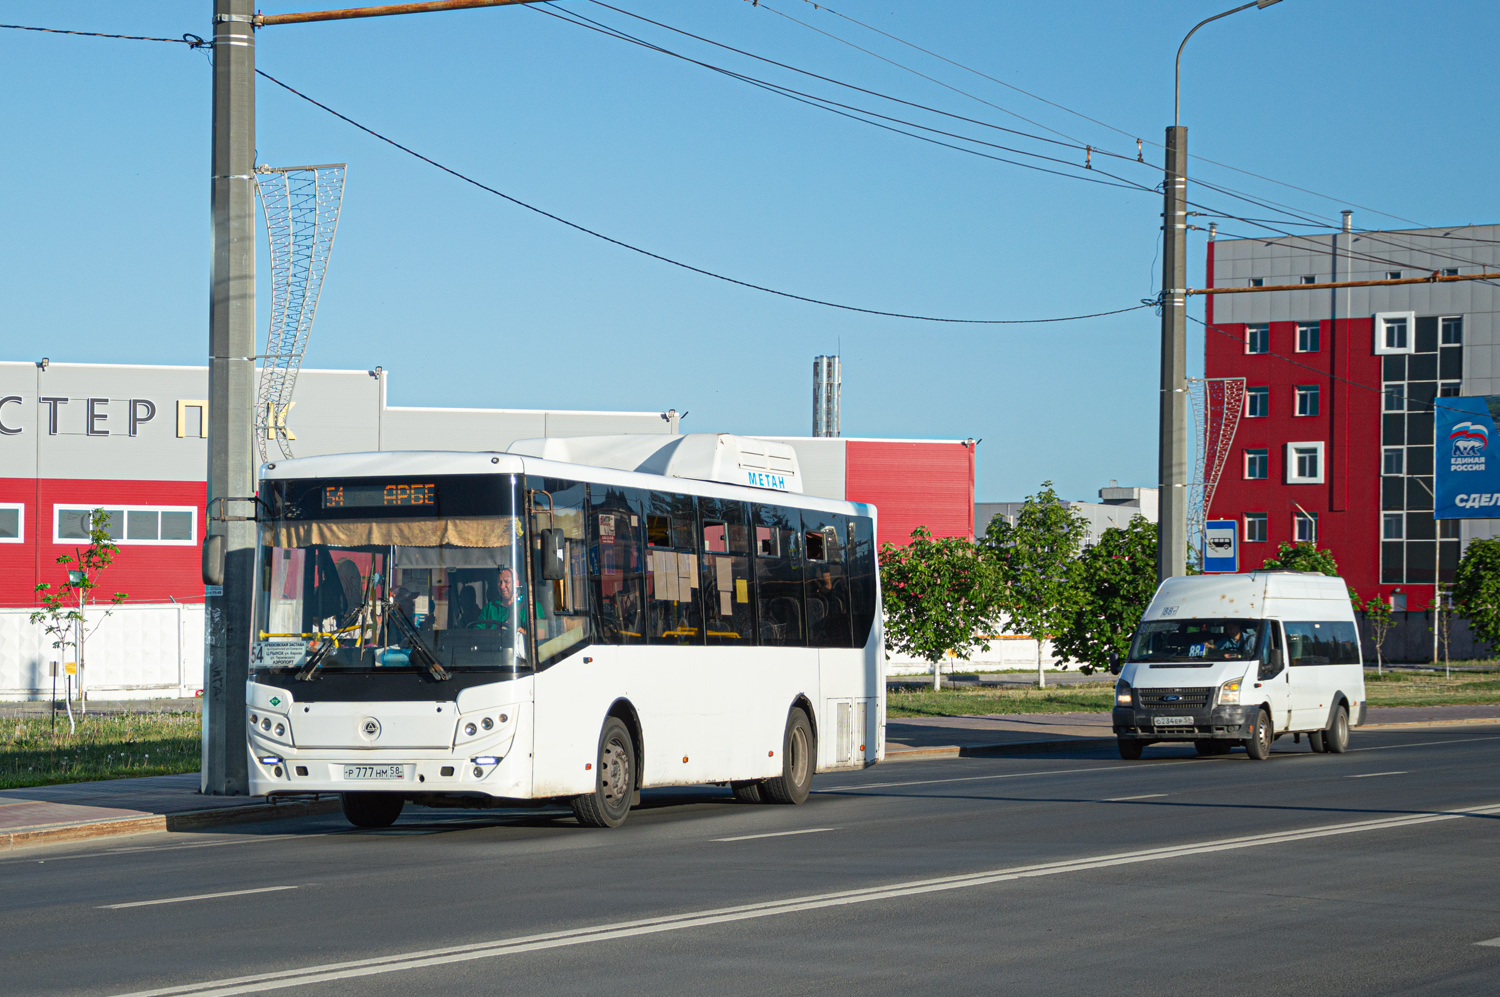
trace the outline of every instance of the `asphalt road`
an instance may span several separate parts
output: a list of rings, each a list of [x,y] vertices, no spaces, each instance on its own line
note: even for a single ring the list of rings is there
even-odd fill
[[[390,831],[353,832],[337,818],[313,818],[200,834],[157,834],[17,853],[0,861],[0,994],[296,994],[308,997],[427,994],[1091,994],[1470,994],[1500,991],[1500,947],[1476,944],[1500,937],[1500,731],[1357,732],[1348,755],[1315,755],[1284,738],[1270,762],[1196,757],[1189,748],[1158,746],[1135,764],[1101,753],[898,764],[818,778],[809,804],[795,808],[737,804],[722,790],[654,791],[619,830],[583,830],[561,811],[463,813],[412,808]]]

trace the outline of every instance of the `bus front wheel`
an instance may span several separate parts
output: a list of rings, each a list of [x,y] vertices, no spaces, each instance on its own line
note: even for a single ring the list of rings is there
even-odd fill
[[[592,792],[573,797],[570,805],[579,824],[592,827],[616,827],[623,823],[628,815],[633,797],[635,778],[635,761],[633,741],[626,725],[615,716],[606,720],[600,736],[595,788]]]
[[[405,799],[400,793],[369,792],[340,793],[341,809],[347,820],[356,827],[367,828],[383,828],[392,825],[398,818],[404,808]]]
[[[796,706],[790,712],[784,736],[782,758],[783,771],[781,776],[766,780],[762,790],[771,802],[782,804],[801,804],[807,800],[815,767],[813,747],[814,743],[811,724],[805,711]]]

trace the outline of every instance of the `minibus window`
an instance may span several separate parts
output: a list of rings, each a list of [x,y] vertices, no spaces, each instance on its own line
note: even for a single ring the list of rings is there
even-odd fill
[[[1202,667],[1218,662],[1234,660],[1251,660],[1261,657],[1267,621],[1251,619],[1218,619],[1161,620],[1142,623],[1137,630],[1132,646],[1130,660],[1175,667]]]

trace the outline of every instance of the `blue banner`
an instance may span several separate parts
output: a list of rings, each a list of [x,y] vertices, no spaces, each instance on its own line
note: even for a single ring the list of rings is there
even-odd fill
[[[1500,452],[1490,450],[1491,445],[1500,449],[1496,436],[1496,414],[1500,407],[1500,396],[1464,396],[1436,398],[1435,503],[1435,519],[1477,519],[1500,518]]]

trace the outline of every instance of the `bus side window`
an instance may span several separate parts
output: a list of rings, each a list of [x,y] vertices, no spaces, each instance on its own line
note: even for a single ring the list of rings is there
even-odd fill
[[[755,559],[756,609],[759,644],[773,646],[806,646],[802,582],[801,514],[798,509],[756,504],[753,508],[757,555]]]
[[[702,644],[704,638],[700,600],[701,594],[696,503],[694,496],[652,491],[645,493],[648,542],[645,576],[648,642],[664,644]]]
[[[808,636],[811,647],[846,648],[851,646],[851,627],[849,585],[844,555],[845,543],[841,534],[846,529],[846,516],[803,509],[802,514],[802,529],[807,554],[804,581]]]
[[[744,502],[701,497],[698,501],[703,539],[700,573],[707,644],[737,646],[754,646],[755,638],[753,605],[751,598],[750,547],[747,510]]]
[[[585,530],[586,485],[561,479],[528,478],[528,486],[532,491],[530,538],[536,626],[537,668],[544,668],[586,646],[592,641],[593,631],[589,608],[588,549]],[[562,530],[563,537],[563,579],[543,580],[541,559],[544,554],[541,532],[546,529]]]
[[[1285,666],[1285,659],[1280,626],[1275,620],[1268,620],[1267,624],[1270,629],[1270,639],[1267,657],[1258,670],[1258,679],[1263,682],[1279,675]]]
[[[846,559],[849,581],[853,647],[863,648],[869,639],[877,613],[877,567],[873,519],[868,517],[852,516],[847,518]]]
[[[590,486],[587,523],[589,547],[588,566],[592,591],[595,639],[602,643],[615,645],[644,643],[646,633],[643,594],[643,556],[641,540],[643,529],[642,492],[638,489],[596,485]]]

